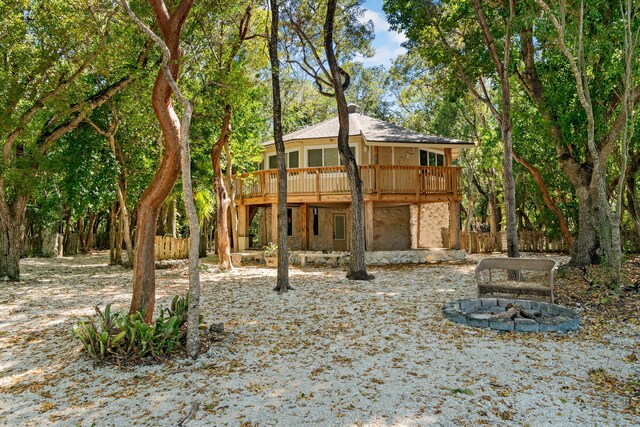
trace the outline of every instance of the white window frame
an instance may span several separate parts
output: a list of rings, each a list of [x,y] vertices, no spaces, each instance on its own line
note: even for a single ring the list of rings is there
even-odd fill
[[[298,168],[301,167],[300,164],[300,150],[299,148],[295,148],[293,149],[285,150],[285,166],[288,170],[289,158],[289,154],[293,152],[298,152],[298,164],[299,162]],[[265,157],[266,157],[265,161],[266,169],[269,170],[275,170],[278,168],[269,168],[269,159],[274,156],[277,156],[277,153],[265,153]]]
[[[321,145],[304,147],[305,153],[305,167],[311,167],[308,163],[309,158],[308,153],[309,150],[313,150],[322,149],[322,163],[325,168],[324,149],[329,148],[338,148],[336,143],[329,145]],[[354,148],[354,154],[356,158],[356,163],[359,164],[360,160],[359,161],[358,144],[356,143],[350,143],[349,146],[350,148]],[[344,166],[339,164],[337,166]],[[339,162],[340,164],[340,156],[339,158]]]
[[[421,165],[420,162],[421,153],[422,151],[433,154],[442,156],[442,166],[445,166],[445,161],[446,163],[445,157],[443,152],[438,152],[434,150],[424,149],[420,148],[419,151],[418,156],[418,160],[419,166],[423,167],[427,167],[425,165]],[[437,166],[435,165],[428,165],[428,167]],[[436,159],[436,164],[437,162],[437,157]]]

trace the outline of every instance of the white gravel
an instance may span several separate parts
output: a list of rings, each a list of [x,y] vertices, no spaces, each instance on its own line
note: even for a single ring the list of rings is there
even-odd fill
[[[291,283],[295,290],[281,297],[273,291],[276,270],[247,266],[230,273],[202,272],[203,312],[206,322],[224,321],[228,337],[196,361],[180,360],[165,364],[122,369],[95,365],[82,354],[71,325],[81,316],[93,314],[93,305],[111,302],[121,310],[129,307],[131,271],[106,265],[108,253],[73,258],[22,260],[23,282],[0,284],[0,425],[23,426],[59,425],[64,426],[175,426],[188,414],[194,402],[200,402],[194,418],[184,422],[189,426],[317,426],[528,425],[533,426],[640,425],[638,420],[624,413],[625,402],[615,396],[599,393],[589,378],[589,371],[601,368],[621,379],[640,367],[621,360],[640,347],[639,329],[611,330],[609,343],[591,339],[584,331],[562,335],[501,333],[459,325],[442,319],[441,308],[444,301],[475,296],[473,263],[458,264],[371,268],[376,277],[372,282],[349,282],[341,269],[291,269]],[[171,296],[187,290],[186,269],[158,271],[158,305],[168,305]]]

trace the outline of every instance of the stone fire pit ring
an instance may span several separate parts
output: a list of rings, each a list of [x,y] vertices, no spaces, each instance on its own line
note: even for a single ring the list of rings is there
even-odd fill
[[[518,299],[498,298],[480,298],[460,300],[447,303],[443,306],[443,315],[448,319],[454,322],[477,327],[487,327],[494,330],[503,331],[534,332],[564,332],[578,329],[580,322],[578,314],[575,310],[550,303]],[[522,306],[524,317],[516,317],[512,319],[496,317],[515,305]]]

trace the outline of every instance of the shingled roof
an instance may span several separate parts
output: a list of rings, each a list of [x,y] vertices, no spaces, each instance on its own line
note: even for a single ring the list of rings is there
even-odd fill
[[[436,144],[466,146],[473,146],[474,144],[470,142],[438,136],[423,134],[355,112],[350,112],[349,117],[349,136],[363,135],[364,140],[368,143],[391,143],[422,144]],[[339,127],[339,119],[336,117],[285,135],[282,139],[286,142],[297,140],[323,139],[326,138],[337,138]],[[265,145],[271,145],[275,142],[272,140],[265,143]],[[352,104],[350,110],[353,110]]]

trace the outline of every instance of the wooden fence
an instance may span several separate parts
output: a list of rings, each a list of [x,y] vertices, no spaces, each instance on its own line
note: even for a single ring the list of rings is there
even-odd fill
[[[479,253],[502,252],[506,251],[506,232],[490,233],[467,232],[461,231],[460,236],[461,249],[469,253]],[[562,239],[549,239],[543,232],[531,231],[520,231],[518,238],[519,250],[525,252],[568,252],[569,250]],[[444,247],[449,247],[449,228],[441,228],[441,234]]]
[[[175,238],[171,236],[156,236],[154,241],[155,247],[155,256],[156,260],[177,259],[184,259],[188,258],[189,238]]]

